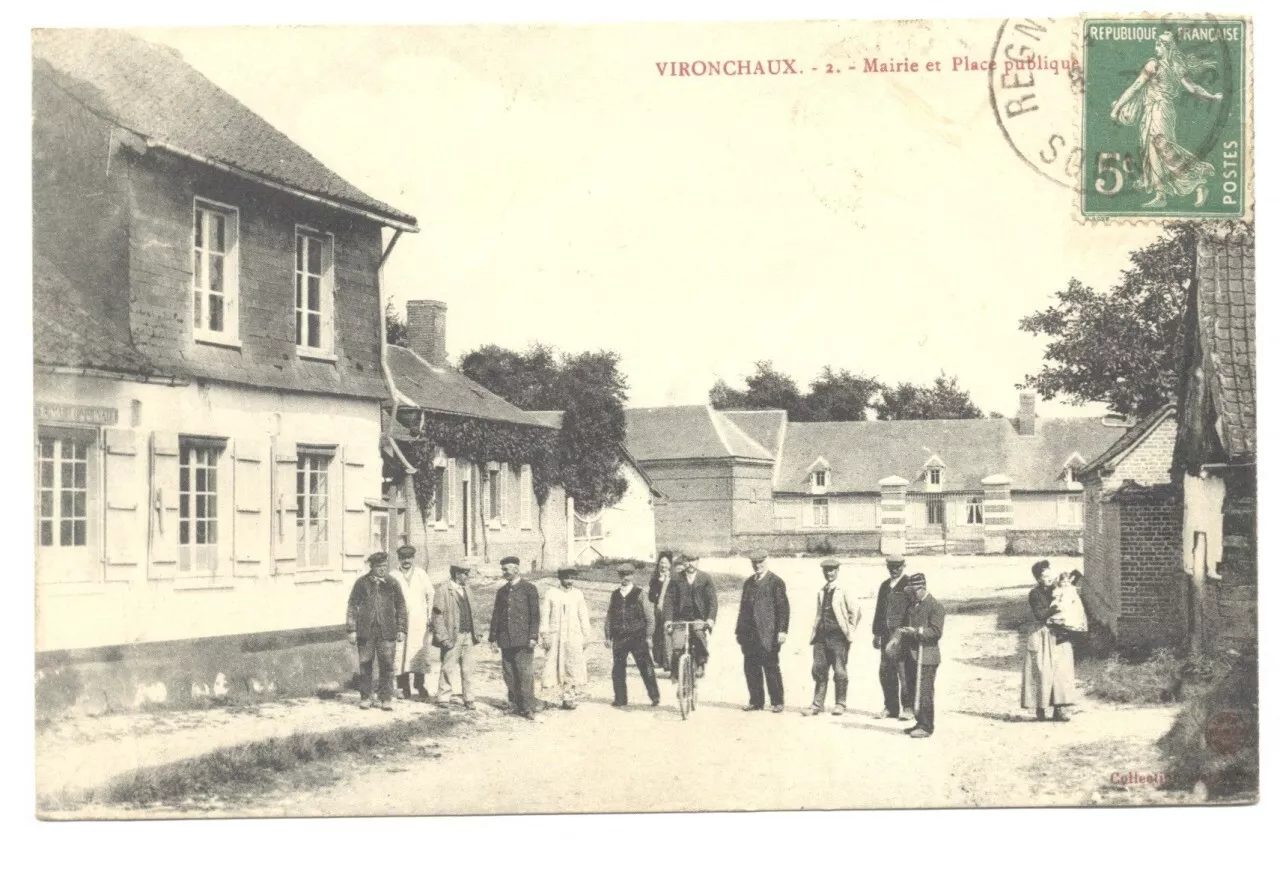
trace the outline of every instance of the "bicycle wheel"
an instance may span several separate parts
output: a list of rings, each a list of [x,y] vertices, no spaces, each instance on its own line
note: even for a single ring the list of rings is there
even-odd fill
[[[681,656],[678,668],[677,699],[682,719],[686,719],[693,709],[693,684],[694,671],[691,657],[687,651]]]

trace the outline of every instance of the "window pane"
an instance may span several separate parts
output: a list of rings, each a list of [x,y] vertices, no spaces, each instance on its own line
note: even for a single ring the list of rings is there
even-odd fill
[[[223,214],[217,213],[212,214],[213,224],[213,236],[212,249],[218,253],[226,253],[225,243],[226,223],[226,218]]]
[[[205,512],[206,506],[206,495],[202,493],[197,493],[195,496],[195,517],[199,520],[207,517]]]
[[[43,461],[40,465],[40,470],[41,486],[47,488],[52,488],[54,485],[54,464],[50,461]]]
[[[217,475],[217,471],[214,464],[211,461],[207,470],[204,471],[207,473],[206,482],[207,480],[207,489],[209,493],[213,493],[216,491]]]
[[[190,526],[189,522],[184,520],[180,522],[179,529],[179,542],[183,545],[190,545]]]
[[[40,514],[42,518],[51,518],[54,513],[54,504],[53,493],[50,491],[42,491],[40,494]]]
[[[194,273],[195,289],[200,290],[207,289],[206,280],[206,256],[202,253],[197,251],[194,267]]]
[[[80,546],[86,545],[86,522],[82,521],[75,521],[73,527],[73,545]]]
[[[64,489],[74,484],[74,464],[64,461],[61,465],[61,483]]]
[[[295,344],[301,346],[303,342],[303,313],[300,311],[295,311]]]
[[[189,486],[190,470],[189,466],[184,465],[180,467],[179,476],[179,490],[185,492],[189,490]]]
[[[307,277],[307,310],[319,312],[320,308],[320,281],[318,277]]]
[[[296,237],[296,270],[301,271],[304,266],[304,255],[306,244],[306,239],[300,235]]]
[[[302,293],[303,287],[303,275],[299,274],[295,274],[295,309],[301,309],[303,305],[303,297]]]
[[[51,546],[53,543],[53,533],[52,522],[43,520],[40,524],[40,545],[45,546]]]
[[[323,246],[321,241],[312,237],[308,242],[308,252],[307,269],[308,273],[318,275],[322,273],[322,262]]]
[[[195,524],[195,542],[198,544],[204,544],[206,541],[206,529],[207,525],[205,521],[201,520],[197,520]]]
[[[202,294],[197,291],[194,296],[193,311],[193,325],[197,328],[203,328],[202,305]]]
[[[211,255],[209,258],[209,279],[208,290],[221,293],[224,289],[224,257],[221,255]]]
[[[73,535],[72,522],[64,520],[60,522],[59,535],[59,545],[65,546],[72,545]]]
[[[73,515],[77,518],[84,518],[86,515],[86,496],[85,492],[76,492],[73,497]]]
[[[318,314],[308,314],[307,321],[308,332],[307,337],[307,346],[314,347],[321,347],[320,330],[320,318]]]
[[[71,517],[73,506],[73,494],[64,490],[60,495],[60,516],[64,518]]]
[[[84,463],[77,463],[74,467],[74,479],[73,483],[74,487],[84,489],[87,484],[86,478],[87,470],[87,465]]]
[[[87,442],[69,440],[65,443],[65,447],[70,450],[66,452],[66,456],[78,461],[83,461],[87,460]]]
[[[195,235],[195,248],[202,248],[204,245],[204,229],[205,211],[198,208],[195,211],[195,225],[194,229]]]
[[[213,545],[217,543],[217,524],[216,520],[211,520],[206,524],[207,532],[207,543]]]
[[[190,497],[188,493],[180,492],[179,501],[179,517],[185,519],[190,517],[190,510],[189,505]]]
[[[209,330],[220,332],[224,330],[224,310],[223,306],[224,300],[222,296],[214,295],[210,294],[208,298],[209,306]]]
[[[54,457],[54,443],[50,440],[42,440],[40,443],[40,457],[48,459]]]
[[[198,492],[204,492],[206,483],[207,470],[202,467],[197,467],[195,471],[195,490]]]

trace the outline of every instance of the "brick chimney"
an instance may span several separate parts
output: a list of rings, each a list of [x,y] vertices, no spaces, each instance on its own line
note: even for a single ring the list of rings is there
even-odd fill
[[[1035,411],[1036,401],[1036,394],[1032,391],[1022,391],[1019,400],[1020,404],[1016,424],[1018,435],[1029,436],[1035,435],[1036,417]]]
[[[446,303],[436,300],[412,300],[406,302],[406,319],[408,347],[429,363],[436,366],[444,366],[447,361],[446,334]]]

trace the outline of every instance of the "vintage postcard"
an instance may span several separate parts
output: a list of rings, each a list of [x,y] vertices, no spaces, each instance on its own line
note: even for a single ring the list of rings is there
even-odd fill
[[[1247,804],[1259,800],[1253,38],[1249,16],[1084,15],[1050,19],[166,29],[42,29],[31,32],[32,92],[36,813],[47,820]]]

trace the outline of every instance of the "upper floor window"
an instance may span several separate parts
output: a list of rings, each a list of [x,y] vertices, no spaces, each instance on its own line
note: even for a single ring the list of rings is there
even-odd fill
[[[927,469],[928,484],[936,486],[941,484],[942,480],[942,469],[939,467],[931,467]]]
[[[332,328],[333,324],[332,237],[300,226],[296,231],[295,276],[295,343],[300,354],[330,355],[333,349]]]
[[[194,210],[193,251],[193,317],[194,337],[201,341],[231,344],[238,344],[238,213],[234,208],[197,199]]]
[[[433,484],[432,519],[435,524],[443,526],[447,522],[449,505],[448,486],[448,468],[443,465],[436,465],[433,469],[434,480]]]
[[[820,470],[813,473],[814,481],[814,486],[818,488],[825,488],[827,485],[827,475],[826,471]]]

